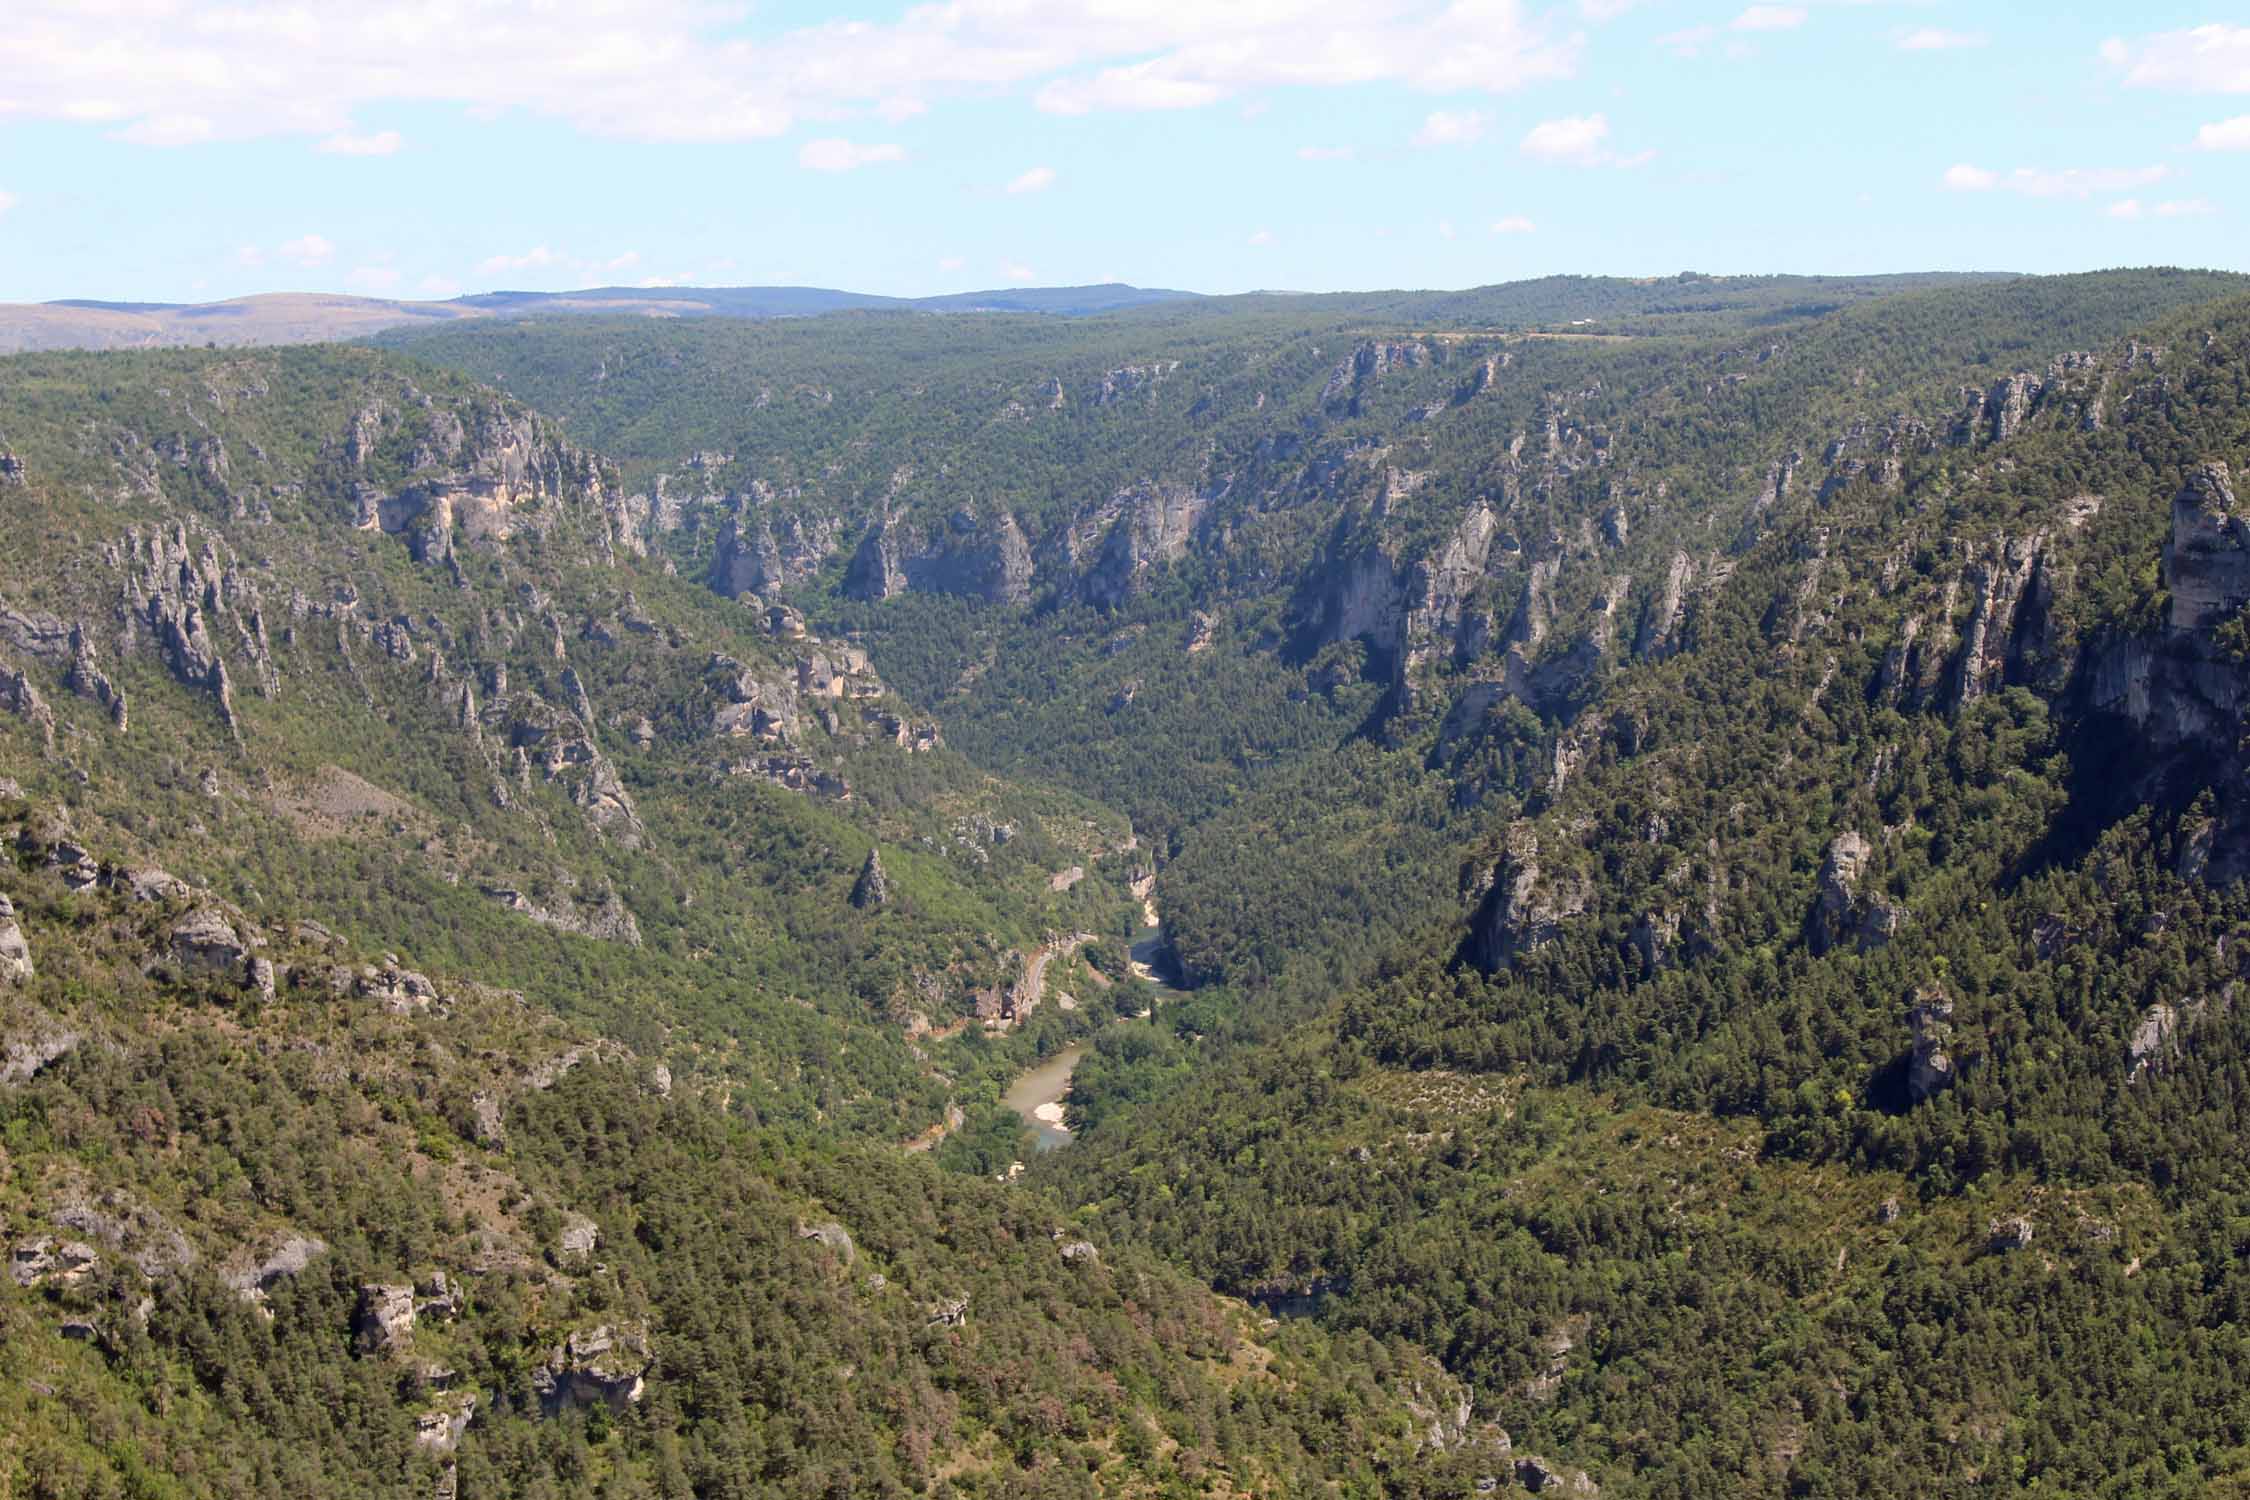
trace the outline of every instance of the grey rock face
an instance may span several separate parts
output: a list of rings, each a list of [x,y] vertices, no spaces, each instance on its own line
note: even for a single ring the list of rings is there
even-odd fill
[[[643,1399],[646,1375],[653,1366],[652,1344],[645,1326],[635,1323],[617,1323],[572,1333],[532,1376],[544,1412],[550,1416],[574,1406],[604,1404],[618,1412]]]
[[[1470,960],[1489,973],[1507,969],[1518,957],[1555,941],[1564,922],[1585,912],[1592,892],[1582,875],[1552,876],[1541,867],[1538,837],[1529,824],[1519,824],[1509,832],[1506,850],[1496,869],[1493,883],[1472,924],[1468,950]]]
[[[1912,1037],[1906,1081],[1909,1098],[1918,1104],[1951,1082],[1956,1068],[1947,1048],[1952,1036],[1953,1003],[1937,990],[1926,989],[1919,992],[1906,1013]]]
[[[254,1258],[238,1263],[223,1273],[223,1278],[246,1302],[263,1302],[268,1294],[285,1280],[302,1273],[316,1256],[328,1249],[324,1241],[312,1236],[286,1236],[263,1258]]]
[[[2199,631],[2219,624],[2250,599],[2250,522],[2237,514],[2229,470],[2224,463],[2209,462],[2192,469],[2172,503],[2172,531],[2164,562],[2171,599],[2169,622],[2174,632]]]
[[[880,860],[879,850],[871,849],[850,894],[850,903],[855,909],[866,911],[880,907],[889,900],[888,881]]]
[[[572,1213],[566,1216],[557,1240],[557,1254],[562,1259],[583,1259],[591,1256],[600,1243],[600,1231],[596,1222],[584,1214]]]
[[[831,1221],[818,1224],[798,1226],[798,1239],[817,1242],[833,1251],[847,1267],[856,1257],[856,1245],[848,1231],[839,1223]]]
[[[20,983],[34,977],[35,969],[29,945],[20,927],[13,904],[5,895],[0,895],[0,982]]]
[[[1988,1226],[1988,1243],[1993,1250],[2005,1252],[2027,1248],[2034,1241],[2035,1225],[2027,1215],[1995,1217]]]
[[[1184,556],[1210,506],[1210,497],[1183,484],[1157,482],[1127,488],[1112,499],[1118,513],[1104,538],[1092,568],[1081,582],[1080,592],[1087,602],[1104,609],[1114,608],[1144,586],[1149,569],[1177,561]]]
[[[1861,892],[1862,878],[1874,852],[1869,842],[1857,831],[1847,830],[1834,838],[1826,850],[1818,880],[1815,904],[1807,922],[1807,940],[1816,953],[1825,953],[1850,941],[1863,951],[1882,947],[1903,929],[1909,917],[1904,908]]]
[[[26,674],[20,670],[0,668],[0,710],[11,712],[31,725],[41,733],[45,748],[53,750],[55,736],[55,722],[52,710]]]
[[[170,950],[184,967],[213,973],[242,974],[248,953],[247,945],[225,913],[212,906],[201,906],[175,923],[170,934]]]
[[[362,1354],[386,1353],[400,1348],[410,1340],[415,1326],[415,1291],[411,1285],[370,1283],[361,1285],[353,1322],[355,1345]]]
[[[45,1285],[76,1286],[89,1278],[99,1269],[100,1259],[94,1247],[83,1242],[62,1240],[50,1235],[18,1242],[10,1253],[10,1273],[18,1286],[29,1288]]]

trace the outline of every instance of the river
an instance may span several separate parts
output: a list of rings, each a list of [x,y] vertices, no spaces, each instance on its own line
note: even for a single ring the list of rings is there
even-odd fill
[[[1073,1134],[1062,1124],[1063,1101],[1069,1092],[1074,1071],[1091,1043],[1081,1041],[1065,1047],[1018,1076],[1002,1098],[1002,1103],[1020,1115],[1037,1136],[1037,1149],[1045,1152],[1070,1143]],[[1152,920],[1133,934],[1129,955],[1133,971],[1155,988],[1157,1004],[1187,997],[1187,993],[1157,976],[1164,943],[1161,927]]]

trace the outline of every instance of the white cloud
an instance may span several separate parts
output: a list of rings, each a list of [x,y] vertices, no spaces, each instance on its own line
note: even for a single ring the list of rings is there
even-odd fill
[[[1013,263],[1004,263],[1002,270],[1003,277],[1012,282],[1023,283],[1033,281],[1037,275],[1029,266]]]
[[[1938,51],[1974,48],[1986,45],[1988,38],[1981,34],[1954,31],[1933,27],[1925,27],[1906,32],[1898,38],[1897,46],[1903,51]]]
[[[1611,20],[1627,12],[1641,0],[1578,0],[1578,7],[1581,13],[1589,19],[1597,22]]]
[[[926,113],[928,106],[921,99],[903,96],[882,100],[875,107],[876,114],[887,123],[896,124]]]
[[[177,147],[200,144],[218,137],[219,129],[211,119],[202,115],[181,113],[150,113],[116,132],[118,138],[132,143],[160,147]]]
[[[1250,235],[1246,242],[1249,246],[1262,248],[1273,246],[1276,242],[1276,238],[1270,229],[1261,228]]]
[[[2136,198],[2127,198],[2112,203],[2104,211],[2108,217],[2124,220],[2137,220],[2144,216],[2143,204]]]
[[[2197,217],[2207,215],[2214,211],[2214,205],[2204,199],[2170,200],[2157,204],[2154,210],[2156,216],[2166,218]]]
[[[937,263],[938,270],[945,273],[954,273],[964,269],[966,263],[964,258],[956,256],[941,258]]]
[[[1800,6],[1765,4],[1753,4],[1743,11],[1730,24],[1730,30],[1749,32],[1786,30],[1800,27],[1807,18],[1807,11]]]
[[[1525,155],[1548,161],[1587,166],[1597,165],[1609,159],[1603,144],[1608,135],[1609,127],[1604,114],[1596,114],[1579,117],[1566,117],[1540,122],[1522,138],[1519,149]]]
[[[2222,23],[2149,36],[2130,44],[2116,37],[2101,44],[2100,55],[2107,64],[2124,71],[2123,82],[2129,86],[2157,88],[2177,92],[2220,93],[2250,93],[2250,25],[2231,25]]]
[[[2250,115],[2243,115],[2199,127],[2195,143],[2199,149],[2210,151],[2250,151]]]
[[[1491,233],[1498,235],[1528,234],[1535,232],[1536,226],[1533,220],[1521,215],[1509,215],[1494,221],[1490,227]]]
[[[1457,146],[1471,144],[1483,136],[1489,124],[1489,116],[1482,110],[1436,111],[1427,115],[1422,126],[1412,138],[1412,144],[1419,147]]]
[[[1035,96],[1036,107],[1048,113],[1076,115],[1102,110],[1163,110],[1199,108],[1218,101],[1227,91],[1215,83],[1172,76],[1153,62],[1106,70],[1092,76],[1056,80],[1040,89]]]
[[[1669,32],[1655,38],[1656,44],[1669,50],[1680,58],[1695,59],[1718,35],[1716,27],[1704,25]]]
[[[302,267],[309,268],[323,264],[334,256],[335,247],[331,241],[318,234],[308,234],[287,242],[278,247],[279,256]]]
[[[914,105],[1026,90],[1048,110],[1187,108],[1267,90],[1387,84],[1432,93],[1498,93],[1574,75],[1584,43],[1559,15],[1533,12],[1531,0],[1263,0],[1241,5],[1184,5],[1156,0],[957,0],[909,5],[883,21],[825,20],[794,26],[765,19],[766,8],[713,0],[357,0],[349,5],[161,0],[8,0],[8,116],[93,123],[152,146],[294,134],[318,141],[351,132],[354,117],[375,109],[444,107],[555,120],[590,135],[656,141],[737,141],[778,137],[805,120],[839,120],[870,113],[895,121]],[[1614,13],[1620,0],[1581,0],[1592,14]]]
[[[1044,191],[1053,185],[1057,179],[1056,170],[1047,166],[1036,166],[1018,175],[1007,184],[1004,191],[1011,195],[1025,195]]]
[[[0,215],[4,215],[17,206],[19,200],[15,194],[0,190]]]
[[[262,268],[266,262],[265,252],[259,247],[254,245],[245,245],[238,248],[235,257],[236,264],[242,267],[252,269]]]
[[[425,298],[444,300],[459,296],[462,289],[460,284],[450,279],[433,273],[425,276],[417,283],[417,292]]]
[[[906,154],[903,147],[895,143],[858,144],[842,138],[831,137],[808,141],[799,151],[797,158],[800,167],[823,172],[846,172],[870,165],[901,162]]]
[[[321,153],[355,156],[386,157],[395,154],[403,144],[403,138],[398,131],[383,131],[369,135],[335,134],[321,141],[317,148]]]
[[[639,264],[641,257],[637,251],[629,250],[601,263],[600,269],[611,272],[619,272],[628,270]]]
[[[2172,176],[2172,169],[2161,164],[2137,168],[2092,168],[2044,169],[2020,167],[2005,176],[1966,163],[1949,168],[1942,178],[1944,187],[1959,191],[1989,191],[1997,189],[2035,198],[2086,198],[2098,193],[2126,191],[2159,183]]]
[[[564,258],[545,245],[540,245],[518,256],[494,255],[481,262],[478,267],[479,272],[486,275],[533,270],[546,270],[560,265]]]
[[[1355,148],[1348,146],[1331,147],[1305,146],[1299,148],[1296,154],[1302,160],[1313,162],[1349,161],[1355,157]]]

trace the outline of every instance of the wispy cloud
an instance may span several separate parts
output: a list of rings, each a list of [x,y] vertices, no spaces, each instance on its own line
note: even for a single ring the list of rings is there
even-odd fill
[[[279,245],[277,253],[283,259],[306,269],[324,264],[332,258],[336,248],[330,240],[318,234],[306,234]]]
[[[963,257],[955,256],[948,256],[940,259],[937,263],[937,269],[944,273],[957,273],[965,268],[966,262]]]
[[[1052,167],[1041,165],[1027,170],[1011,180],[1003,189],[1009,195],[1022,195],[1042,192],[1052,187],[1057,180],[1057,173]]]
[[[1702,50],[1718,37],[1717,27],[1701,25],[1668,32],[1655,38],[1655,43],[1681,58],[1692,59],[1700,56]]]
[[[1002,274],[1007,281],[1018,283],[1027,283],[1036,279],[1036,274],[1033,269],[1023,264],[1010,262],[1003,265]]]
[[[2250,151],[2250,115],[2243,115],[2205,125],[2198,129],[2195,145],[2200,149],[2207,151]]]
[[[1941,177],[1942,186],[1954,191],[1979,192],[1999,190],[2037,198],[2086,198],[2097,193],[2127,191],[2161,182],[2173,175],[2171,168],[2162,164],[2133,168],[2084,168],[2048,169],[2020,167],[2005,175],[1964,162],[1950,167]]]
[[[2219,23],[2147,36],[2132,43],[2116,37],[2102,42],[2098,54],[2109,66],[2121,70],[2126,86],[2155,88],[2176,92],[2215,93],[2250,93],[2250,26]]]
[[[1742,11],[1729,25],[1732,30],[1746,32],[1759,32],[1795,29],[1803,24],[1807,18],[1807,12],[1803,7],[1790,5],[1755,4]]]
[[[903,162],[907,156],[903,146],[895,143],[859,144],[843,138],[829,137],[809,141],[800,148],[797,158],[800,167],[823,172],[846,172],[872,165]]]
[[[487,275],[516,272],[547,270],[561,265],[565,258],[545,245],[540,245],[520,255],[494,255],[481,262],[478,267],[479,272]]]
[[[354,116],[387,106],[448,107],[556,120],[589,135],[661,142],[770,140],[806,121],[872,116],[894,122],[951,99],[1025,91],[1038,108],[1059,112],[1195,108],[1271,90],[1394,85],[1434,94],[1499,93],[1575,75],[1585,43],[1566,17],[1524,0],[1267,0],[1243,6],[963,0],[903,7],[890,20],[769,22],[764,9],[702,0],[550,0],[536,7],[505,0],[357,0],[351,5],[84,4],[84,0],[10,0],[8,111],[19,118],[91,123],[128,141],[167,146],[290,134],[318,141],[352,136]],[[1625,0],[1579,0],[1586,16],[1615,15]]]
[[[1249,236],[1246,242],[1249,246],[1261,248],[1270,247],[1277,243],[1275,235],[1270,229],[1261,228]]]
[[[1481,139],[1488,127],[1491,118],[1484,111],[1471,109],[1464,111],[1436,111],[1427,115],[1421,127],[1412,138],[1412,144],[1423,148],[1467,145]]]
[[[1513,235],[1534,233],[1537,225],[1528,217],[1520,215],[1509,215],[1494,221],[1490,227],[1491,233],[1498,235]]]
[[[1654,158],[1653,150],[1623,155],[1608,148],[1609,126],[1605,115],[1598,113],[1586,116],[1564,117],[1538,123],[1521,139],[1519,152],[1539,161],[1583,167],[1637,167]]]
[[[0,191],[0,215],[4,215],[16,207],[20,201],[15,194],[5,191]]]
[[[1940,51],[1976,48],[1987,44],[1988,38],[1982,34],[1948,30],[1934,27],[1923,27],[1903,33],[1897,40],[1897,48],[1907,51]]]
[[[341,132],[320,141],[316,149],[325,154],[368,157],[386,157],[397,153],[403,144],[403,137],[394,129],[360,136]]]

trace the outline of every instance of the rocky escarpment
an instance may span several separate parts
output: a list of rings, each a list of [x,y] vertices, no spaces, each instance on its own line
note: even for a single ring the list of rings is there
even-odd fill
[[[928,535],[897,513],[872,524],[854,555],[842,586],[848,598],[888,599],[909,590],[965,595],[1000,604],[1022,604],[1030,598],[1033,564],[1030,544],[1011,513],[983,519],[968,510],[957,510]]]
[[[457,542],[479,543],[505,540],[519,531],[547,526],[566,501],[603,507],[616,489],[615,473],[593,456],[564,443],[543,420],[489,398],[438,404],[409,384],[393,395],[371,399],[356,411],[339,447],[358,527],[400,536],[418,561],[435,564],[449,559]],[[403,468],[404,479],[386,482],[388,475]]]
[[[2214,460],[2191,469],[2173,498],[2162,570],[2171,601],[2163,624],[2152,636],[2112,635],[2094,642],[2080,671],[2086,707],[2128,721],[2136,735],[2134,792],[2180,805],[2202,790],[2211,797],[2210,814],[2183,843],[2182,867],[2220,884],[2250,873],[2250,795],[2243,790],[2250,772],[2245,736],[2250,734],[2250,650],[2245,646],[2244,615],[2250,604],[2250,518],[2240,513],[2228,466]]]
[[[1585,913],[1593,897],[1592,883],[1578,871],[1550,871],[1541,865],[1539,834],[1531,824],[1520,823],[1509,829],[1505,850],[1492,873],[1490,888],[1484,895],[1473,918],[1465,952],[1470,961],[1487,972],[1500,972],[1512,967],[1519,958],[1556,940],[1564,923]]]

